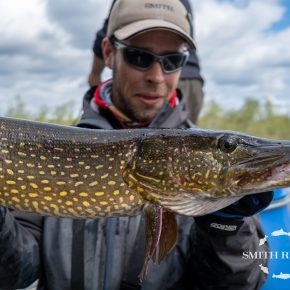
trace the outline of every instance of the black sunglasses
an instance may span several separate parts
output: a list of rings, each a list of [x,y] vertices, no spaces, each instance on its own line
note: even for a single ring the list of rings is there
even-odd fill
[[[186,62],[189,56],[189,52],[187,51],[167,54],[161,55],[157,55],[147,50],[126,45],[120,41],[114,40],[114,46],[121,51],[124,59],[128,64],[139,70],[146,70],[150,68],[155,62],[159,62],[161,66],[164,73],[169,74],[181,69]]]

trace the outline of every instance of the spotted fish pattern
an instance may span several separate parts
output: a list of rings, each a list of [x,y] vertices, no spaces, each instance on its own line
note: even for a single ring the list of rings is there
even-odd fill
[[[19,210],[54,216],[88,218],[137,215],[144,212],[146,223],[145,261],[140,276],[141,280],[145,279],[150,259],[159,263],[174,246],[177,238],[178,230],[174,213],[192,216],[198,216],[213,212],[236,201],[245,195],[290,186],[290,142],[263,139],[236,132],[193,129],[150,129],[118,130],[95,130],[49,124],[10,118],[0,118],[0,205]]]
[[[117,131],[110,132],[104,131],[99,137],[95,130],[56,126],[13,119],[0,119],[0,204],[15,209],[49,215],[72,217],[98,217],[140,214],[142,202],[142,198],[124,182],[122,173],[135,151],[136,141],[133,133],[129,134],[133,137],[121,139]]]
[[[239,199],[244,195],[290,185],[290,142],[263,139],[235,132],[217,131],[194,129],[144,129],[122,130],[96,130],[56,125],[10,118],[0,118],[0,204],[15,209],[49,215],[86,218],[136,215],[141,213],[145,203],[161,206],[167,211],[191,216],[195,216],[212,212],[228,205]]]

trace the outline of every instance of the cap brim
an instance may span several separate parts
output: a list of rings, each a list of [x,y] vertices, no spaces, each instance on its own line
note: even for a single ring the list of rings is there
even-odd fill
[[[156,30],[164,30],[173,32],[178,34],[183,38],[184,38],[191,48],[195,49],[197,47],[196,46],[193,39],[178,26],[166,21],[158,19],[147,19],[145,20],[137,21],[125,26],[115,31],[114,34],[115,35],[117,39],[122,40],[128,39],[143,33],[147,31]]]

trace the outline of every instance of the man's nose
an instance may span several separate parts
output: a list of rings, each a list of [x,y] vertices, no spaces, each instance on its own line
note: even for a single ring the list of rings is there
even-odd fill
[[[154,63],[146,72],[146,80],[152,83],[158,84],[164,82],[165,76],[160,63],[158,62],[154,62]]]

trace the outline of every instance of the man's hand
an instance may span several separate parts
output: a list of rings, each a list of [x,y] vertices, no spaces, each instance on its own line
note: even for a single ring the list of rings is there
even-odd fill
[[[196,224],[201,227],[201,228],[214,234],[223,235],[227,236],[236,234],[244,222],[244,218],[252,216],[258,213],[267,207],[271,203],[274,194],[272,190],[269,192],[261,193],[250,195],[245,196],[238,201],[233,204],[211,214],[195,218]]]
[[[271,202],[273,198],[274,193],[273,191],[269,191],[267,192],[249,195],[245,196],[238,201],[216,212],[212,213],[213,215],[228,218],[241,218],[248,217],[260,212],[261,211],[267,207],[268,207]]]

